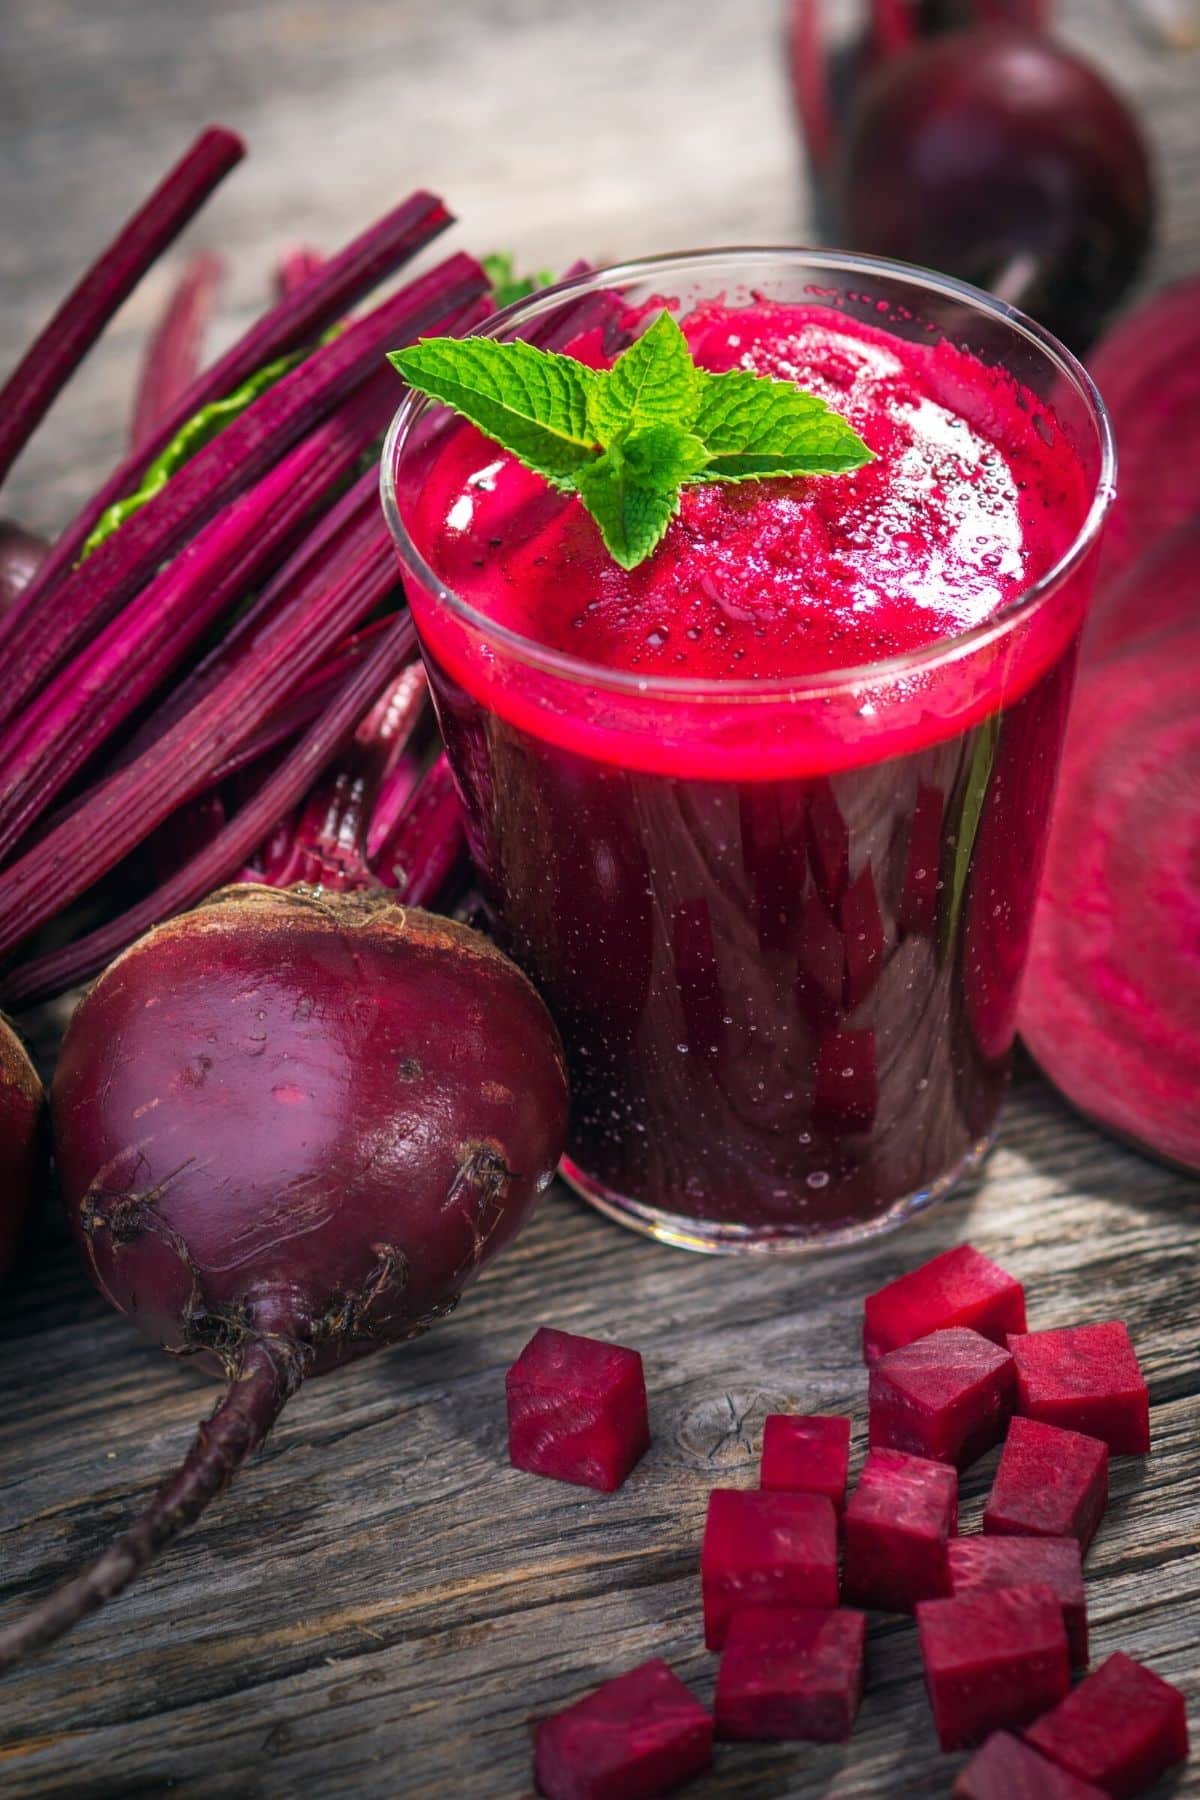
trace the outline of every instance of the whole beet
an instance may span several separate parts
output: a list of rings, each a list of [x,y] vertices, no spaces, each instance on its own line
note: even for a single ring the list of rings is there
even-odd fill
[[[200,909],[158,927],[125,952],[96,983],[71,1021],[51,1091],[55,1150],[71,1224],[97,1287],[152,1338],[225,1373],[229,1388],[184,1461],[138,1521],[94,1564],[0,1637],[0,1667],[60,1633],[122,1587],[181,1526],[193,1520],[263,1438],[302,1379],[377,1347],[416,1335],[454,1306],[463,1289],[514,1235],[551,1179],[565,1138],[567,1095],[560,1043],[547,1011],[526,978],[484,938],[453,922],[379,897],[246,887],[226,890]]]
[[[36,1181],[43,1161],[44,1141],[43,1135],[44,1093],[37,1072],[12,1028],[0,1016],[0,1281],[8,1273],[14,1262],[34,1196]]]
[[[1145,144],[1128,106],[1095,70],[1039,33],[1001,24],[931,38],[882,66],[864,82],[849,120],[840,173],[841,234],[850,247],[921,264],[974,282],[1023,307],[1073,345],[1085,345],[1135,277],[1149,243],[1154,211],[1153,183]]]

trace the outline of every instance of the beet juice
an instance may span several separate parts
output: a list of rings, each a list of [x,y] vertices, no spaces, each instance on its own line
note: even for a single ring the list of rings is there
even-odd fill
[[[566,1176],[599,1206],[662,1237],[703,1248],[772,1248],[847,1240],[907,1216],[976,1162],[991,1140],[1009,1072],[1015,1014],[1094,547],[1110,476],[1106,424],[1084,374],[1042,333],[971,290],[882,264],[799,253],[726,252],[611,271],[519,307],[502,323],[599,365],[670,304],[700,365],[790,378],[843,413],[875,455],[856,474],[689,487],[659,549],[631,572],[612,560],[590,515],[469,426],[424,403],[407,402],[388,445],[384,483],[447,749],[467,809],[471,849],[503,943],[534,978],[567,1043],[574,1100]]]

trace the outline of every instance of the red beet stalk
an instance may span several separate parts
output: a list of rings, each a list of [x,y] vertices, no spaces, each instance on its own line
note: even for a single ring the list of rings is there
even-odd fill
[[[46,687],[0,739],[0,765],[6,768],[5,790],[0,800],[0,856],[5,856],[94,753],[138,709],[206,633],[291,543],[305,517],[378,434],[391,407],[390,385],[384,376],[282,458],[256,485],[220,514]]]
[[[108,507],[134,491],[147,467],[195,412],[232,392],[261,367],[309,343],[380,282],[411,259],[452,221],[441,200],[425,192],[417,192],[326,262],[259,321],[185,391],[148,440],[122,461],[57,541],[38,578],[24,596],[19,611],[22,616],[36,609],[73,566],[97,521]],[[16,629],[0,620],[0,645]]]
[[[238,496],[304,434],[375,374],[386,351],[443,325],[487,289],[487,277],[473,259],[460,253],[417,279],[333,339],[256,400],[175,474],[162,490],[110,537],[57,589],[53,604],[28,614],[8,644],[8,679],[0,707],[4,720],[12,717],[76,648],[113,617],[149,575],[222,507]]]
[[[223,127],[206,128],[74,288],[28,350],[0,392],[0,481],[4,477],[58,394],[139,280],[246,152],[241,139]]]
[[[393,682],[415,653],[415,632],[407,615],[396,618],[361,668],[352,676],[326,713],[233,819],[154,892],[118,918],[66,946],[17,969],[4,985],[5,1001],[17,1010],[61,993],[102,970],[120,952],[153,925],[193,905],[241,868],[274,823],[302,798],[387,684]]]
[[[161,319],[147,346],[136,396],[130,434],[131,449],[138,451],[153,437],[160,424],[195,380],[201,364],[205,335],[224,272],[220,258],[204,252],[189,262],[173,289]]]
[[[220,684],[130,765],[123,768],[5,870],[0,881],[0,956],[6,955],[143,841],[181,802],[205,790],[219,761],[324,658],[343,636],[383,601],[396,584],[395,563],[382,521],[375,518],[348,535],[336,554],[297,585],[289,606],[264,627]],[[246,854],[274,821],[268,817]]]
[[[342,892],[376,886],[367,858],[367,830],[382,783],[396,770],[423,718],[427,707],[427,683],[420,663],[408,667],[361,723],[345,755],[311,792],[296,820],[285,820],[263,851],[264,878],[273,886],[288,886],[300,882]]]
[[[467,858],[461,804],[444,754],[434,762],[400,816],[397,825],[373,861],[374,872],[385,886],[398,890],[408,905],[429,905]]]
[[[321,267],[324,260],[320,253],[311,247],[299,246],[287,252],[281,258],[275,271],[275,285],[278,296],[283,299],[303,286]]]

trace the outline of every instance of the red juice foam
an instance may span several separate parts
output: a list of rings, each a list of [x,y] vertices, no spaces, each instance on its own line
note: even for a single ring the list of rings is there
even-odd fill
[[[805,1237],[853,1233],[909,1205],[970,1159],[991,1133],[1006,1079],[1014,1010],[1070,684],[1078,607],[942,655],[967,633],[995,622],[1073,543],[1087,507],[1084,472],[1042,402],[947,340],[908,342],[831,308],[759,302],[742,308],[708,302],[680,320],[698,362],[709,369],[748,368],[816,391],[856,427],[875,459],[853,475],[690,486],[659,550],[631,572],[612,561],[589,514],[466,425],[451,430],[428,467],[407,524],[436,577],[495,627],[543,647],[542,663],[477,640],[427,594],[412,595],[444,731],[469,812],[473,851],[503,938],[537,981],[564,1032],[574,1085],[571,1161],[592,1193],[724,1232]],[[604,359],[599,332],[571,346],[586,361]]]

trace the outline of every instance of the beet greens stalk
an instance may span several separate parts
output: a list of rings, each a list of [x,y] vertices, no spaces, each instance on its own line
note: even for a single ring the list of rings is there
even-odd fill
[[[78,283],[34,341],[0,392],[0,482],[4,477],[61,390],[132,289],[246,152],[241,139],[231,132],[215,125],[204,131]]]
[[[442,325],[486,290],[487,278],[473,258],[459,253],[411,283],[319,349],[256,400],[175,474],[171,481],[58,586],[51,604],[27,613],[7,646],[8,677],[0,704],[0,719],[11,719],[73,651],[109,621],[162,562],[224,506],[237,497],[304,434],[376,373],[384,353]]]
[[[220,683],[133,762],[112,776],[5,870],[0,881],[0,957],[15,949],[39,926],[88,889],[149,835],[180,803],[209,787],[215,767],[343,638],[389,595],[396,585],[395,563],[383,523],[377,516],[349,532],[321,568],[300,581],[278,617],[267,621]],[[269,817],[250,848],[275,821]]]
[[[409,616],[395,617],[365,663],[353,674],[325,714],[237,814],[151,895],[109,923],[69,944],[15,970],[4,984],[5,1003],[18,1010],[62,993],[95,974],[151,926],[195,904],[241,869],[276,821],[300,801],[386,686],[395,680],[416,653],[415,631]]]
[[[0,621],[0,647],[13,635],[17,620],[38,609],[71,569],[103,512],[135,490],[146,470],[193,414],[230,393],[264,366],[307,345],[380,282],[411,259],[451,222],[451,216],[437,196],[418,191],[314,271],[307,281],[291,291],[186,390],[159,423],[156,432],[121,462],[57,541],[36,582],[29,585],[11,622]]]
[[[138,451],[155,435],[161,423],[192,384],[201,366],[204,338],[224,272],[220,258],[204,252],[189,261],[171,293],[161,319],[147,346],[136,396],[130,434],[131,449]]]
[[[371,383],[359,397],[292,450],[250,490],[215,518],[40,694],[0,739],[0,765],[6,768],[5,792],[0,797],[0,856],[5,856],[77,772],[182,661],[200,639],[287,548],[308,514],[378,435],[392,400],[385,382]]]
[[[466,861],[466,844],[461,806],[445,754],[433,763],[400,816],[396,826],[371,863],[381,884],[398,890],[405,903],[417,906],[430,905]]]
[[[324,260],[320,252],[311,247],[299,246],[285,253],[280,259],[275,272],[275,287],[280,298],[285,298],[302,286],[320,269]]]

